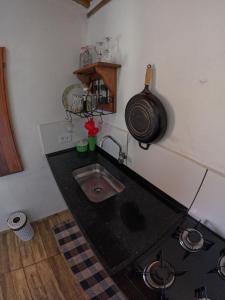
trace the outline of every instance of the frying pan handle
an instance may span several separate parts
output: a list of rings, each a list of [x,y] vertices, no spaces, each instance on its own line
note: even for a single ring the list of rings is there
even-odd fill
[[[147,66],[145,80],[145,85],[148,86],[150,85],[152,78],[152,67],[150,64]]]
[[[148,150],[151,144],[142,144],[140,141],[139,144],[140,148],[142,148],[144,150]]]

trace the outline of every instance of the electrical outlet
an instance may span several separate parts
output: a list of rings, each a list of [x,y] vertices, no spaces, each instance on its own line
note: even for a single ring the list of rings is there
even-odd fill
[[[70,133],[65,133],[65,134],[58,136],[58,142],[61,144],[68,144],[72,142],[72,134]]]

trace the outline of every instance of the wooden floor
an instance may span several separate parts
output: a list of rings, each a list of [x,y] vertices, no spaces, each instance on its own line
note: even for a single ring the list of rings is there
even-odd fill
[[[0,300],[76,300],[82,300],[86,298],[80,286],[76,281],[74,276],[67,265],[63,257],[59,252],[53,234],[51,230],[52,226],[59,224],[66,220],[71,219],[70,213],[65,211],[38,222],[33,223],[35,235],[32,241],[24,242],[20,241],[13,232],[9,231],[0,233]]]

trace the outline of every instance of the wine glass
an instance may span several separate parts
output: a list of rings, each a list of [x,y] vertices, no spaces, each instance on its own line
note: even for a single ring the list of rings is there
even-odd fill
[[[102,61],[103,51],[104,42],[100,41],[96,43],[96,47],[95,48],[97,55],[97,61],[100,62]]]
[[[103,60],[107,62],[112,62],[113,57],[112,52],[112,38],[108,36],[104,38],[104,47],[103,56]]]

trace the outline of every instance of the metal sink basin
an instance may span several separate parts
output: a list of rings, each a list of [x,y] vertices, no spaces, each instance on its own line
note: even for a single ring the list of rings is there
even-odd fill
[[[73,176],[80,186],[83,191],[91,202],[98,203],[103,201],[123,191],[125,186],[108,172],[104,167],[96,163],[97,164],[92,164],[82,168],[77,169],[72,172]]]

